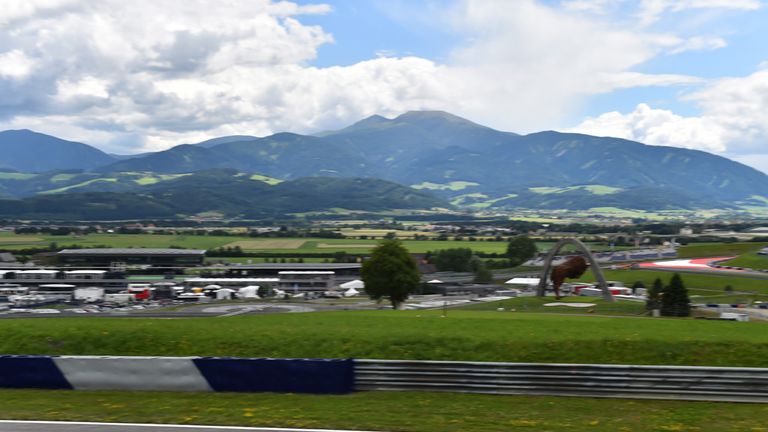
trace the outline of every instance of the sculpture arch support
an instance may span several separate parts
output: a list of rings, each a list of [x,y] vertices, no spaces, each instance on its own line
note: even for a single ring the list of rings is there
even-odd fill
[[[554,247],[549,251],[545,259],[543,269],[540,276],[540,280],[537,292],[537,296],[541,297],[545,296],[549,278],[549,274],[552,268],[552,261],[559,251],[565,246],[569,244],[574,246],[583,253],[588,261],[597,281],[598,286],[602,291],[603,299],[610,302],[616,301],[608,288],[607,282],[602,271],[593,255],[586,245],[579,240],[574,238],[565,238],[558,241]]]

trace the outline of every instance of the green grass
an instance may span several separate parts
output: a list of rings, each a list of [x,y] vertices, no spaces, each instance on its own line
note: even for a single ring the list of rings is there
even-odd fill
[[[58,182],[67,181],[72,179],[78,176],[78,174],[68,173],[60,173],[55,175],[50,178],[50,182],[54,183]]]
[[[756,251],[764,247],[768,246],[768,243],[758,242],[743,242],[739,243],[708,243],[692,244],[678,248],[679,258],[715,257],[722,256],[732,256],[745,254]]]
[[[85,355],[123,355],[285,357],[417,359],[484,361],[699,365],[768,367],[768,335],[765,324],[754,322],[742,323],[680,319],[666,319],[561,315],[531,313],[468,311],[451,310],[446,318],[441,317],[442,311],[397,311],[385,310],[239,316],[224,318],[157,319],[63,318],[45,318],[0,320],[0,353],[13,354]]]
[[[721,263],[723,265],[741,267],[753,269],[768,269],[768,257],[763,255],[759,255],[755,253],[749,253],[740,256],[732,260]]]
[[[474,182],[460,181],[453,181],[443,184],[433,183],[429,182],[425,182],[418,184],[411,185],[411,187],[415,189],[436,190],[446,190],[457,191],[465,189],[471,186],[476,186],[479,184]]]
[[[580,186],[560,187],[535,187],[529,188],[530,191],[539,194],[552,194],[563,193],[578,190],[582,190],[595,195],[606,195],[616,193],[622,191],[622,189],[603,185],[578,185]]]
[[[165,181],[176,179],[182,177],[192,175],[190,174],[165,174],[143,173],[121,173],[127,175],[135,175],[138,177],[132,181],[136,182],[134,183],[144,186],[154,184]]]
[[[34,247],[46,246],[55,241],[59,245],[79,245],[85,247],[100,245],[106,245],[112,247],[150,247],[161,248],[173,245],[195,249],[209,249],[224,245],[238,239],[238,237],[226,236],[165,235],[138,234],[134,235],[108,234],[91,234],[84,236],[21,235],[10,233],[1,233],[0,238],[0,248],[7,249],[20,249]]]
[[[254,174],[249,177],[252,180],[263,182],[270,185],[276,185],[282,183],[283,181],[278,179],[258,174]]]
[[[28,173],[8,172],[0,172],[0,179],[15,180],[25,180],[33,178],[37,176],[37,174]]]
[[[726,276],[688,273],[680,272],[681,276],[690,293],[704,296],[719,295],[725,294],[724,290],[727,285],[732,286],[735,291],[748,292],[754,292],[759,294],[768,295],[768,279],[752,279],[734,276]],[[624,282],[626,286],[630,286],[637,281],[642,281],[647,288],[651,287],[656,278],[661,278],[663,282],[667,283],[673,274],[673,272],[642,270],[603,270],[606,279]],[[591,271],[587,271],[584,276],[579,279],[582,281],[594,281],[595,279]]]
[[[19,249],[44,246],[54,242],[60,245],[79,245],[86,247],[97,245],[106,245],[112,247],[168,247],[174,245],[186,248],[212,249],[240,241],[247,241],[255,246],[243,249],[248,251],[282,253],[290,252],[313,253],[332,253],[342,251],[353,253],[366,253],[379,244],[377,240],[339,239],[285,239],[253,238],[245,236],[206,236],[184,235],[126,234],[91,234],[84,236],[21,235],[10,233],[0,233],[0,249]],[[404,245],[413,253],[422,253],[442,249],[462,247],[468,247],[480,252],[505,253],[507,242],[467,241],[427,241],[403,240]],[[295,248],[275,248],[267,246],[277,240],[300,240],[300,246]],[[552,243],[541,243],[540,247],[549,247]],[[264,243],[267,247],[259,247],[258,243]]]
[[[645,306],[643,302],[626,301],[606,302],[600,298],[579,296],[574,296],[556,300],[552,298],[526,297],[514,298],[493,302],[473,303],[456,309],[462,310],[508,312],[530,312],[587,315],[593,314],[606,315],[634,315],[638,316],[645,315]],[[543,306],[545,304],[554,302],[579,303],[594,303],[595,307],[581,308],[562,306]],[[502,307],[505,311],[497,311]]]
[[[2,419],[25,420],[109,421],[114,422],[199,424],[244,426],[434,432],[566,431],[764,431],[763,423],[768,411],[768,405],[697,402],[526,396],[509,396],[404,392],[363,392],[339,396],[259,393],[255,394],[211,393],[0,390],[3,402]]]
[[[53,194],[65,192],[75,189],[90,185],[96,183],[116,183],[120,180],[116,178],[98,178],[89,180],[76,184],[54,189],[47,190],[39,193],[42,194]]]

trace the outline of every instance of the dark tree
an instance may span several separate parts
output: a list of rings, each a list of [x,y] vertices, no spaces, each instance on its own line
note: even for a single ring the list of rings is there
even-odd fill
[[[528,237],[523,235],[512,237],[508,244],[507,249],[507,256],[510,262],[510,266],[515,267],[534,257],[537,252],[537,247],[534,241]]]
[[[632,286],[632,290],[633,294],[636,294],[638,288],[645,288],[645,286],[643,282],[641,281],[636,281]]]
[[[468,248],[453,248],[440,250],[434,253],[431,259],[437,268],[438,271],[444,271],[467,272],[472,271],[472,260],[474,255],[472,250]]]
[[[396,310],[410,295],[418,289],[420,278],[416,264],[401,242],[395,239],[383,240],[372,252],[371,257],[362,264],[361,274],[366,292],[370,298],[378,301],[386,297],[388,298]]]
[[[663,284],[660,278],[656,278],[651,288],[647,292],[647,296],[646,309],[649,311],[653,310],[660,309],[661,305],[661,300],[662,294],[664,289]]]
[[[675,273],[672,277],[668,286],[664,289],[661,301],[661,314],[665,316],[676,316],[681,317],[690,316],[690,301],[688,296],[688,292],[679,274]]]
[[[274,292],[270,284],[260,285],[257,291],[257,295],[262,298],[265,298],[273,296]]]
[[[493,274],[488,268],[483,261],[475,257],[475,260],[473,261],[474,283],[491,283],[493,280]]]

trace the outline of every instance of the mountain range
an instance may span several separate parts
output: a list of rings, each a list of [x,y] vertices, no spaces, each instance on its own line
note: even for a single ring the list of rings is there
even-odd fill
[[[523,135],[495,130],[442,111],[409,112],[392,119],[374,115],[341,130],[305,135],[284,132],[264,137],[240,136],[221,137],[196,144],[183,144],[164,151],[132,156],[112,156],[85,144],[68,141],[29,131],[0,131],[0,170],[0,193],[19,199],[49,199],[53,195],[81,193],[153,193],[183,183],[211,181],[211,176],[224,178],[221,188],[238,188],[231,179],[260,178],[273,182],[252,181],[277,192],[296,181],[326,183],[332,179],[379,179],[408,187],[423,205],[442,207],[451,205],[478,209],[499,208],[589,209],[595,207],[614,207],[646,210],[708,208],[727,208],[768,205],[768,175],[725,158],[697,150],[648,145],[622,139],[549,131]],[[391,201],[384,208],[415,208]],[[340,206],[338,201],[328,201],[327,208]],[[431,194],[415,194],[414,188]]]

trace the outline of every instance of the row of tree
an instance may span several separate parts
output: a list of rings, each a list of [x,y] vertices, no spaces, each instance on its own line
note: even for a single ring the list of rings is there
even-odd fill
[[[665,286],[660,278],[655,279],[653,285],[647,292],[647,298],[646,307],[648,311],[659,310],[662,316],[672,316],[683,317],[690,316],[691,312],[690,301],[687,290],[680,275],[675,273],[671,278],[668,284]]]
[[[395,309],[419,288],[420,276],[415,262],[407,250],[398,239],[386,239],[372,251],[370,258],[363,263],[361,273],[368,294],[372,299],[379,300],[383,298],[388,298]],[[473,272],[475,276],[475,283],[488,283],[492,281],[492,274],[483,261],[469,248],[442,249],[429,257],[439,271]],[[510,241],[507,250],[507,256],[510,266],[517,266],[534,257],[537,252],[536,243],[526,236],[517,236]]]

